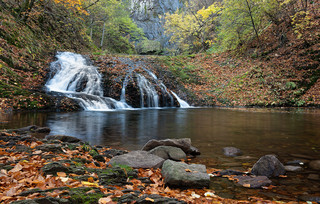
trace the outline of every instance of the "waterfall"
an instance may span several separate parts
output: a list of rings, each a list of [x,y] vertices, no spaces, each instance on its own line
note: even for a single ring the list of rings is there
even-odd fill
[[[142,62],[134,62],[127,58],[121,59],[126,62],[130,68],[123,81],[121,90],[120,101],[114,99],[109,97],[104,97],[102,86],[102,77],[95,66],[92,65],[90,60],[87,59],[82,55],[69,52],[58,52],[56,58],[58,59],[50,64],[50,77],[46,85],[48,91],[54,94],[63,95],[73,99],[78,102],[81,107],[85,110],[92,111],[107,111],[117,109],[132,109],[132,107],[126,103],[126,88],[129,83],[135,83],[140,95],[140,108],[175,107],[175,99],[179,103],[181,108],[185,108],[190,107],[188,103],[179,98],[176,94],[168,89],[157,77],[153,72],[145,68]]]
[[[96,110],[105,110],[120,109],[131,108],[129,105],[122,101],[117,101],[111,98],[103,97],[103,91],[101,85],[102,78],[98,71],[96,67],[90,64],[89,60],[85,59],[82,55],[69,52],[58,52],[56,57],[57,59],[56,61],[51,63],[50,67],[51,71],[51,79],[45,84],[49,92],[56,92],[61,93],[68,97],[72,98],[79,102],[80,106],[85,110],[95,111]]]

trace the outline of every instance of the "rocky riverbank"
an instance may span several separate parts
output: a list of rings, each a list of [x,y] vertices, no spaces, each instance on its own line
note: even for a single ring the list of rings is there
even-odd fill
[[[217,196],[212,188],[212,178],[226,178],[242,188],[261,189],[267,190],[273,188],[270,178],[284,175],[286,171],[290,171],[288,166],[284,166],[274,155],[267,155],[259,159],[252,168],[251,173],[231,170],[209,169],[200,164],[190,164],[195,156],[200,154],[199,150],[191,145],[191,139],[151,140],[141,150],[129,152],[102,146],[92,146],[76,138],[63,135],[47,135],[51,130],[45,127],[30,126],[13,130],[0,130],[0,202],[5,203],[211,203],[215,202],[222,203],[246,203],[257,202],[272,203],[276,202],[253,196],[248,200],[239,200],[225,199]],[[225,156],[238,156],[242,152],[233,147],[228,147],[224,149]],[[318,168],[319,161],[310,162],[311,168]]]

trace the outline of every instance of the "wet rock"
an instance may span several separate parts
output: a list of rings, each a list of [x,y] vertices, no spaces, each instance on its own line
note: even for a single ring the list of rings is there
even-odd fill
[[[136,170],[129,168],[124,169],[124,168],[117,167],[113,167],[111,168],[103,169],[95,172],[98,174],[99,178],[99,184],[102,185],[106,186],[113,185],[122,186],[127,184],[131,184],[128,180],[129,176],[131,178],[137,178],[138,176],[137,170]]]
[[[19,152],[26,152],[31,153],[32,151],[32,149],[31,148],[24,145],[16,145],[16,148],[12,151]]]
[[[150,153],[158,156],[166,160],[169,159],[178,161],[183,159],[184,161],[187,158],[185,152],[180,149],[180,148],[169,146],[159,146],[149,151]]]
[[[230,169],[226,169],[228,170],[225,170],[213,172],[215,174],[217,174],[221,176],[226,175],[242,175],[246,173],[243,172]]]
[[[259,176],[276,177],[280,175],[284,175],[286,171],[284,165],[273,155],[266,155],[262,157],[254,164],[254,165],[251,171],[252,174]]]
[[[245,187],[252,188],[261,188],[263,186],[267,186],[271,184],[273,182],[267,178],[269,177],[263,176],[235,176],[234,178],[238,179],[238,184],[239,184]]]
[[[164,159],[155,155],[148,153],[150,152],[142,151],[133,151],[123,155],[113,157],[110,161],[109,164],[114,165],[118,164],[122,165],[126,165],[131,167],[134,168],[160,168],[162,165],[164,161]]]
[[[137,199],[136,204],[165,204],[163,203],[172,204],[186,204],[186,202],[177,200],[178,199],[173,198],[163,197],[159,195],[155,194],[146,194],[144,195],[143,195]],[[147,198],[151,198],[153,201],[148,200]]]
[[[118,156],[129,153],[127,151],[114,149],[109,149],[111,150],[108,150],[104,152],[104,156],[106,156],[108,158],[113,158],[114,156]]]
[[[292,160],[294,161],[290,161],[285,164],[290,165],[297,166],[300,165],[304,165],[304,162],[300,160]]]
[[[285,168],[286,171],[292,172],[296,172],[303,171],[303,168],[299,166],[286,165]]]
[[[142,150],[147,151],[154,149],[155,147],[162,146],[170,146],[177,147],[183,150],[186,154],[195,155],[200,155],[200,151],[196,148],[191,145],[191,139],[189,138],[183,138],[181,139],[174,139],[158,140],[154,140],[154,139],[147,142],[142,149]]]
[[[72,143],[76,143],[81,141],[81,140],[75,137],[63,135],[49,135],[45,137],[45,139],[50,140],[59,140],[63,142]]]
[[[38,146],[35,148],[38,150],[40,150],[44,152],[60,153],[62,153],[63,152],[61,146],[57,144],[46,144]]]
[[[41,127],[34,125],[30,125],[32,126],[22,127],[24,128],[13,129],[9,131],[11,132],[15,132],[21,134],[25,134],[29,132],[36,133],[50,133],[50,128],[46,127]]]
[[[41,169],[44,174],[47,175],[49,174],[56,175],[57,172],[62,172],[69,173],[70,171],[71,170],[67,167],[58,162],[53,162],[48,164],[47,164],[43,167]]]
[[[257,158],[256,157],[248,156],[238,156],[233,159],[240,160],[256,160]]]
[[[309,167],[314,170],[319,171],[320,171],[320,160],[313,160],[315,161],[311,161],[309,164]]]
[[[172,161],[173,160],[166,160],[163,165],[162,170],[162,174],[163,174],[166,185],[174,187],[185,187],[198,188],[209,187],[210,181],[210,176],[207,174],[205,166],[200,164],[193,164],[189,165],[185,163]]]
[[[224,147],[223,150],[224,155],[230,157],[234,157],[242,155],[242,153],[240,149],[233,147]]]
[[[118,203],[133,203],[136,199],[137,201],[138,197],[137,195],[128,193],[129,194],[126,194],[122,196],[118,199]]]
[[[92,157],[94,158],[93,159],[100,162],[106,162],[106,161],[102,155],[96,155]]]

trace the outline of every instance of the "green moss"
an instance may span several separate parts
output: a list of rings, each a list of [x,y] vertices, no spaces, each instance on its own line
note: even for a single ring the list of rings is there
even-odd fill
[[[72,203],[77,203],[90,204],[94,204],[98,203],[99,199],[105,196],[104,195],[100,190],[100,189],[97,188],[83,187],[79,187],[81,188],[76,188],[70,189],[70,193],[69,191],[70,196],[69,201]],[[96,192],[94,193],[86,193],[90,191],[91,191],[93,190]]]

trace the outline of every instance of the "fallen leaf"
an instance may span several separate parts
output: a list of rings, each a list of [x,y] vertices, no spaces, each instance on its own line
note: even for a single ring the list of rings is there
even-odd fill
[[[57,176],[62,177],[67,177],[67,174],[64,172],[57,172]]]
[[[186,172],[193,172],[189,169],[185,169]]]
[[[23,168],[19,162],[18,164],[16,164],[14,168],[9,171],[9,173],[13,173],[18,172],[22,169],[23,169]]]
[[[249,184],[243,184],[243,187],[250,188],[252,186]]]
[[[148,197],[144,199],[147,201],[155,202],[154,201],[154,199]]]

